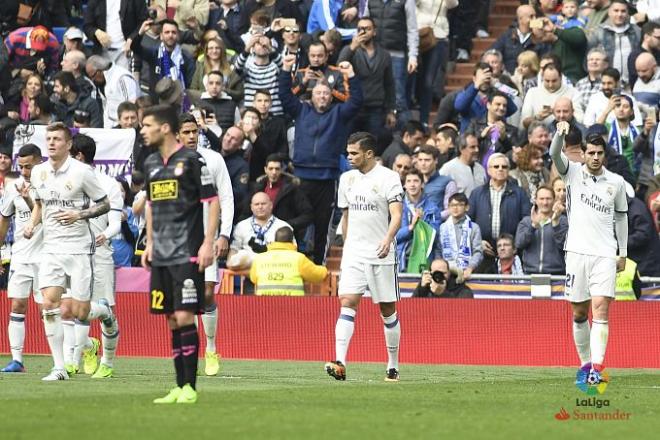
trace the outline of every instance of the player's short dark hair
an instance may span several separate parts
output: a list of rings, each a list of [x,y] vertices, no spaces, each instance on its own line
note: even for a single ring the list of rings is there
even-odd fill
[[[42,154],[40,148],[36,145],[32,143],[28,143],[28,144],[23,145],[19,150],[17,154],[18,157],[37,157],[41,158]]]
[[[620,73],[616,68],[612,67],[608,67],[602,72],[601,77],[603,76],[607,76],[614,79],[618,83],[621,77]]]
[[[453,201],[457,201],[455,202],[466,204],[466,206],[469,202],[468,198],[465,194],[460,192],[455,192],[457,193],[452,194],[447,202],[451,203]]]
[[[259,94],[267,96],[272,100],[272,96],[270,91],[269,90],[264,88],[260,88],[260,89],[255,90],[254,94],[255,98],[257,94]]]
[[[513,235],[505,232],[502,233],[501,232],[497,238],[496,243],[500,241],[501,240],[506,240],[510,241],[513,247],[515,248],[515,240]]]
[[[73,92],[77,94],[79,92],[79,88],[76,82],[75,76],[71,72],[65,71],[58,71],[53,77],[53,81],[58,81],[62,87],[68,87]]]
[[[355,132],[348,137],[347,144],[357,144],[360,150],[364,152],[373,151],[375,155],[377,151],[377,141],[375,136],[368,132]]]
[[[120,103],[117,109],[117,114],[119,118],[120,118],[123,113],[126,112],[133,112],[138,113],[138,108],[136,104],[130,101],[125,101],[121,103]]]
[[[565,145],[582,145],[582,140],[583,140],[581,131],[577,128],[573,126],[570,126],[569,131],[566,135],[564,139],[565,143]]]
[[[96,143],[93,138],[84,134],[79,133],[73,137],[72,146],[70,152],[71,156],[75,156],[79,153],[83,154],[84,159],[84,163],[88,164],[92,164],[94,160],[96,151]]]
[[[556,195],[553,188],[550,185],[544,184],[537,187],[535,194],[538,198],[538,195],[539,191],[544,190],[549,191],[552,195],[553,199],[554,197],[555,199]]]
[[[428,154],[432,156],[436,161],[439,157],[439,151],[436,147],[429,145],[422,145],[416,153],[417,154]]]
[[[179,123],[177,113],[177,111],[174,106],[167,105],[163,104],[152,106],[144,109],[143,117],[151,116],[160,124],[167,124],[170,126],[170,130],[172,134],[178,132],[179,128]]]
[[[195,116],[190,113],[182,113],[179,117],[179,131],[182,125],[186,123],[194,123],[197,127],[198,125],[197,121],[195,117]]]
[[[414,136],[416,132],[421,132],[422,134],[426,133],[423,125],[419,121],[415,120],[409,120],[404,126],[402,132],[402,136],[403,134],[407,134],[410,136]]]
[[[57,121],[59,122],[50,123],[46,128],[46,132],[50,132],[61,131],[65,134],[64,135],[66,141],[70,141],[72,138],[72,134],[70,129],[62,122]]]
[[[414,175],[418,177],[423,184],[424,182],[424,177],[420,170],[413,168],[406,173],[404,177],[404,182],[406,177],[410,175]]]
[[[45,94],[39,94],[33,98],[33,105],[40,110],[40,114],[51,114],[53,111],[53,106],[52,102],[49,97]]]
[[[585,152],[588,144],[602,147],[605,152],[607,148],[607,144],[603,136],[598,133],[590,133],[586,138],[586,142],[581,145],[582,152]]]
[[[293,242],[293,239],[294,235],[293,231],[290,227],[286,226],[282,227],[280,227],[275,233],[275,241],[278,242],[282,242],[286,243]]]

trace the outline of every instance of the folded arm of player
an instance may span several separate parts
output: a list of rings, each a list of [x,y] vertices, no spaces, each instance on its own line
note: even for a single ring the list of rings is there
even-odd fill
[[[552,141],[549,152],[553,162],[560,174],[564,175],[568,170],[569,161],[567,156],[562,151],[564,144],[564,138],[570,127],[569,122],[562,121],[557,123],[557,129]]]

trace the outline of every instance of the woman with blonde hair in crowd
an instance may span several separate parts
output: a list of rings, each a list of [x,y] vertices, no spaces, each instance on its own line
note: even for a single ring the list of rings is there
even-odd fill
[[[528,144],[521,151],[518,157],[517,168],[510,172],[510,176],[516,179],[522,190],[529,196],[533,204],[536,192],[538,187],[550,181],[549,171],[545,169],[543,157],[544,149],[539,146]]]
[[[521,94],[521,98],[523,101],[528,89],[537,85],[535,80],[540,69],[540,62],[537,54],[534,51],[528,50],[520,53],[517,58],[517,66],[514,73],[511,78]]]
[[[217,36],[209,38],[204,45],[203,54],[197,58],[197,62],[196,69],[191,82],[190,90],[195,91],[201,94],[205,89],[208,74],[213,71],[218,71],[223,74],[224,82],[224,90],[234,101],[239,102],[243,96],[242,80],[233,70],[232,65],[227,58],[226,47],[222,39]]]

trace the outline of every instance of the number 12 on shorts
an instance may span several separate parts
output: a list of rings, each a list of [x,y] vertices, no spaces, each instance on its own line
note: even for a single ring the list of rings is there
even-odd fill
[[[164,293],[162,291],[158,290],[152,290],[151,293],[151,308],[155,310],[162,310],[163,308]]]

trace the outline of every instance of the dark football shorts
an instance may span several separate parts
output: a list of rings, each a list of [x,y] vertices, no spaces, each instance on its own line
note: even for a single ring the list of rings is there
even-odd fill
[[[190,311],[196,314],[200,314],[204,312],[205,297],[204,292],[204,272],[199,272],[197,263],[186,263],[177,265],[151,267],[150,294],[150,312],[157,314],[171,314],[175,311],[182,310]]]

